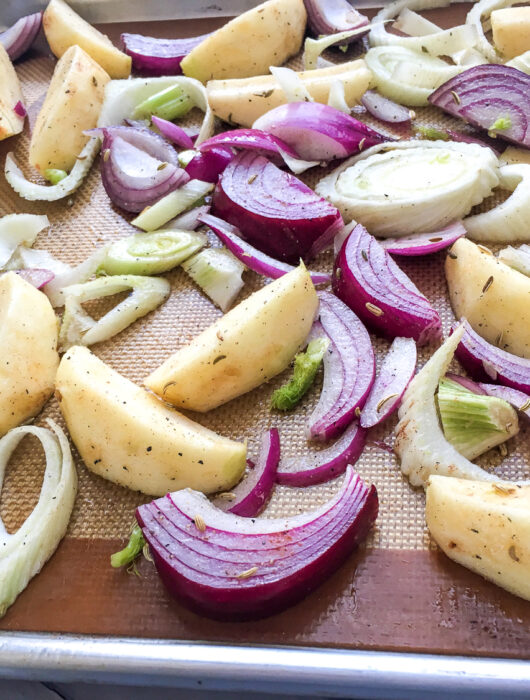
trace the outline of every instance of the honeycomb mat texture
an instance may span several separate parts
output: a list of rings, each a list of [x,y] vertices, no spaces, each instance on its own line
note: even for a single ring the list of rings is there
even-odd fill
[[[220,315],[220,311],[206,298],[180,268],[165,275],[171,284],[172,294],[166,303],[109,341],[92,347],[98,357],[137,384],[173,352],[188,342]],[[112,206],[102,186],[97,161],[84,184],[70,199],[52,203],[27,203],[12,192],[2,176],[0,183],[0,215],[16,212],[46,213],[52,225],[40,235],[35,247],[45,249],[66,263],[78,264],[97,247],[136,231],[123,214]],[[355,467],[366,481],[376,483],[380,500],[380,513],[377,524],[367,543],[368,547],[407,549],[424,549],[432,546],[424,524],[424,492],[412,488],[402,476],[392,450],[395,417],[369,433],[367,446]],[[303,454],[309,450],[303,431],[306,419],[319,397],[321,377],[300,408],[288,415],[271,414],[269,407],[271,392],[287,378],[290,369],[273,381],[205,415],[189,415],[215,431],[239,440],[248,438],[249,457],[255,457],[261,433],[272,426],[279,427],[283,455]],[[73,449],[79,475],[79,490],[68,532],[73,537],[119,538],[126,535],[133,520],[135,507],[149,499],[143,495],[115,485],[89,472]],[[44,465],[42,451],[35,438],[26,438],[13,457],[5,482],[0,513],[10,531],[19,526],[38,499]],[[446,335],[454,319],[448,300],[443,270],[444,252],[423,258],[397,260],[439,312]],[[271,517],[292,514],[316,507],[335,494],[341,482],[339,478],[326,484],[304,489],[277,487],[264,514]],[[16,65],[30,116],[34,120],[55,65],[51,57],[34,55]],[[502,460],[498,451],[494,450],[480,460],[482,466],[495,469],[499,476],[510,478],[528,478],[529,452],[527,427],[522,424],[520,434],[508,444],[509,455]],[[431,108],[417,110],[417,123],[442,127],[456,126],[456,122]],[[27,169],[28,128],[23,135],[2,146],[2,154],[13,148],[19,161]],[[41,426],[49,416],[64,426],[56,401],[52,398],[35,422]],[[251,271],[244,274],[246,284],[239,300],[267,282]],[[330,270],[333,256],[328,251],[311,264],[313,269]],[[372,335],[378,366],[390,344]],[[312,187],[327,170],[315,169],[303,178]],[[434,348],[426,348],[419,352],[419,367],[427,360]],[[490,207],[506,195],[499,193],[481,206]],[[326,52],[327,59],[337,60],[337,52]],[[301,67],[299,56],[290,63],[294,68]],[[362,119],[381,128],[365,114]],[[342,60],[355,57],[351,49],[347,55]]]

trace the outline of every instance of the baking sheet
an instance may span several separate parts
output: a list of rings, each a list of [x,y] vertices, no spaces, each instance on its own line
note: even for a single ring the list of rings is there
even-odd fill
[[[361,649],[411,650],[527,658],[530,647],[530,606],[446,559],[433,548],[424,526],[424,493],[409,487],[390,452],[392,420],[370,434],[368,447],[355,467],[364,479],[377,485],[381,505],[378,523],[365,546],[346,563],[336,575],[299,605],[277,616],[252,624],[215,623],[190,613],[169,599],[149,562],[139,563],[140,577],[110,569],[108,555],[119,548],[133,520],[134,508],[149,499],[90,474],[76,455],[80,489],[68,533],[55,555],[1,621],[0,629],[43,632],[65,632],[234,643],[296,644]],[[166,275],[172,286],[172,295],[164,305],[110,341],[93,347],[98,356],[138,384],[153,369],[221,314],[179,269]],[[0,215],[15,212],[47,213],[52,225],[36,242],[67,263],[79,263],[96,247],[134,231],[120,212],[112,207],[101,185],[98,168],[94,166],[88,179],[69,200],[56,203],[29,203],[19,199],[2,179],[0,186]],[[189,415],[215,430],[238,440],[248,436],[250,457],[255,454],[261,432],[271,426],[279,427],[284,455],[305,452],[304,421],[318,397],[318,383],[301,409],[291,416],[272,415],[268,408],[271,392],[286,379],[284,374],[268,384],[204,416]],[[8,529],[18,527],[38,499],[44,458],[35,442],[29,438],[16,453],[5,483],[0,510]],[[420,260],[398,261],[440,312],[446,333],[454,318],[446,299],[442,253]],[[339,487],[341,479],[308,489],[277,488],[265,513],[272,517],[315,507],[329,498]],[[52,57],[35,54],[16,65],[31,116],[35,115],[55,65]],[[116,39],[120,31],[132,30],[154,36],[189,35],[206,32],[222,22],[211,21],[139,23],[104,27]],[[497,473],[510,478],[528,478],[528,429],[524,427]],[[28,133],[0,146],[1,160],[10,148],[24,164]],[[441,24],[455,24],[463,14],[462,8],[454,7],[428,15]],[[419,122],[448,125],[456,122],[431,110],[417,110]],[[263,279],[248,271],[242,298],[263,285]],[[62,421],[54,398],[35,422],[40,425],[47,416]],[[311,267],[324,270],[331,266],[331,254],[324,254]],[[389,343],[373,337],[379,363]],[[494,468],[500,461],[500,454],[493,452],[481,464]],[[432,349],[420,352],[420,364],[428,357]],[[305,179],[311,184],[317,182],[314,174]]]

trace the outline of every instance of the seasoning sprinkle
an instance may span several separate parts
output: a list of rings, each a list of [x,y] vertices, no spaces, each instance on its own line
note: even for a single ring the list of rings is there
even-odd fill
[[[106,162],[107,162],[110,156],[110,149],[106,148],[103,154],[103,161]]]
[[[356,417],[360,417],[361,415],[361,410],[359,406],[358,405],[355,409],[355,415]]]
[[[216,333],[217,338],[221,341],[224,341],[224,337],[219,329]]]
[[[224,500],[231,501],[235,500],[236,496],[237,495],[231,492],[224,492],[219,494],[218,493],[218,497]]]
[[[504,458],[505,457],[508,455],[508,450],[505,443],[502,443],[498,446],[500,455]]]
[[[450,252],[449,250],[448,255],[450,258],[455,260],[458,259],[458,256],[454,253],[451,251]]]
[[[193,516],[194,523],[196,527],[200,532],[204,532],[206,530],[206,526],[204,521],[202,517],[198,514]]]
[[[150,552],[149,546],[147,542],[143,545],[142,551],[143,555],[146,560],[154,564],[154,560]]]
[[[226,355],[219,355],[213,360],[212,365],[214,365],[221,361],[227,357]]]
[[[240,579],[244,579],[249,578],[254,575],[258,570],[258,568],[259,567],[255,566],[251,568],[238,574],[237,574],[236,578]]]
[[[414,120],[416,118],[416,114],[414,110],[409,110],[409,116],[411,120]]]
[[[435,237],[428,240],[431,242],[438,242],[442,240],[442,237]]]
[[[364,260],[367,261],[368,261],[368,257],[366,252],[363,248],[363,250],[361,250],[361,254]]]
[[[364,146],[364,144],[366,140],[366,138],[364,138],[359,142],[358,149],[360,151],[362,151]]]
[[[491,286],[494,280],[494,276],[490,276],[482,289],[482,293],[484,293],[488,291],[488,290]]]
[[[461,101],[459,96],[455,91],[451,91],[452,96],[456,104],[460,105],[461,103]]]
[[[509,495],[513,493],[515,489],[508,488],[500,484],[494,483],[493,482],[492,487],[498,494],[503,495]]]
[[[380,316],[384,315],[384,311],[377,306],[369,302],[368,301],[365,305],[368,311],[369,311],[376,316],[380,317]]]
[[[396,393],[394,393],[384,398],[378,403],[377,408],[377,412],[380,412],[385,403],[389,401],[390,399],[394,398],[399,395]]]
[[[498,335],[496,339],[495,344],[499,347],[500,347],[503,337],[504,330],[502,330]]]
[[[515,546],[513,545],[511,545],[508,550],[508,553],[511,559],[517,562],[521,561],[520,560],[516,553]]]
[[[157,167],[157,171],[160,171],[166,168],[168,164],[167,162],[163,162]]]
[[[252,174],[248,180],[248,183],[249,185],[253,183],[256,179],[257,178],[257,174]]]
[[[519,407],[519,410],[524,412],[530,409],[530,397],[523,405]]]
[[[487,247],[481,244],[477,244],[477,247],[484,253],[493,256],[493,252]]]

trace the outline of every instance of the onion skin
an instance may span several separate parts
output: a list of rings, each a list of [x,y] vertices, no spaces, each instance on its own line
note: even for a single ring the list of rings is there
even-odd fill
[[[171,595],[194,611],[212,618],[233,621],[263,618],[280,611],[302,599],[336,570],[367,535],[377,517],[378,501],[375,486],[367,487],[349,467],[338,494],[321,508],[308,514],[275,520],[265,519],[248,519],[221,512],[209,503],[203,495],[190,490],[179,491],[139,507],[136,512],[136,517],[148,544],[160,577]]]
[[[274,428],[266,432],[262,439],[258,460],[250,472],[231,492],[235,498],[228,500],[219,495],[213,500],[213,504],[221,510],[245,517],[255,517],[262,511],[270,497],[275,483],[276,473],[280,459],[280,443],[278,430]]]
[[[429,233],[420,233],[405,237],[385,239],[379,242],[385,250],[393,255],[406,256],[418,256],[432,254],[448,247],[461,237],[466,235],[467,231],[460,220],[449,225],[440,231]]]
[[[464,321],[464,334],[455,352],[455,356],[474,380],[480,382],[495,382],[516,389],[525,393],[530,393],[530,360],[516,356],[489,343],[479,336],[471,327],[468,322]],[[454,325],[452,332],[458,326]]]
[[[472,125],[488,130],[490,130],[498,117],[509,117],[511,124],[507,129],[493,131],[497,137],[516,144],[530,148],[530,76],[512,67],[495,64],[485,64],[470,68],[447,81],[429,96],[429,102],[450,114],[461,118]]]
[[[267,255],[289,263],[296,263],[301,256],[305,261],[317,254],[331,243],[338,229],[343,226],[342,217],[335,207],[315,193],[293,175],[280,170],[263,156],[247,151],[237,155],[225,169],[216,187],[212,202],[212,213],[240,229],[245,239]]]
[[[438,314],[404,272],[398,267],[389,254],[359,223],[345,241],[335,261],[332,286],[334,293],[355,312],[364,323],[375,332],[390,339],[400,336],[414,338],[419,345],[440,341],[441,337],[441,322]]]
[[[330,447],[312,454],[309,458],[295,457],[280,462],[276,476],[276,480],[278,484],[295,487],[304,487],[323,483],[337,477],[345,471],[348,465],[353,465],[359,458],[364,448],[366,440],[366,432],[355,420],[337,441]]]
[[[15,24],[0,34],[0,42],[4,47],[11,61],[15,61],[27,51],[33,43],[42,25],[42,12],[39,12],[20,18]]]
[[[253,128],[251,129],[237,129],[216,135],[205,141],[200,145],[199,150],[203,152],[219,146],[226,147],[230,147],[245,150],[252,150],[271,159],[277,165],[283,165],[283,159],[280,154],[282,150],[293,158],[298,159],[300,158],[299,154],[286,143],[273,135],[264,131]]]
[[[174,123],[152,114],[151,119],[152,124],[157,127],[162,135],[176,145],[185,149],[193,149],[193,141],[189,134],[181,127]]]
[[[352,30],[369,24],[369,19],[353,8],[347,0],[304,0],[304,4],[307,12],[309,29],[317,36],[337,33]],[[355,36],[354,38],[341,42],[345,44],[360,38]]]
[[[190,178],[212,183],[217,183],[221,175],[230,162],[234,159],[235,155],[229,147],[219,146],[203,152],[199,151],[188,164],[185,169]]]
[[[152,76],[178,75],[182,74],[181,63],[183,59],[188,53],[210,35],[209,34],[181,39],[161,39],[138,34],[122,33],[121,38],[125,53],[131,57],[133,70],[141,75]]]

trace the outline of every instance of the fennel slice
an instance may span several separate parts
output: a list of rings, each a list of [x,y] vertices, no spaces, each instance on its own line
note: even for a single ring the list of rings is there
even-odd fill
[[[210,298],[224,313],[228,310],[243,287],[244,283],[241,276],[246,267],[234,255],[224,248],[206,248],[182,263],[182,267]]]

